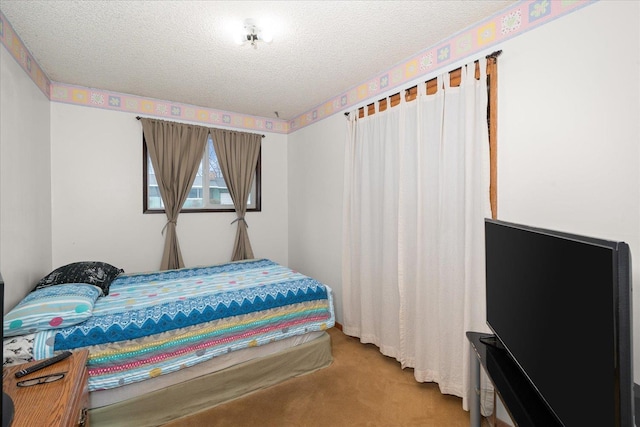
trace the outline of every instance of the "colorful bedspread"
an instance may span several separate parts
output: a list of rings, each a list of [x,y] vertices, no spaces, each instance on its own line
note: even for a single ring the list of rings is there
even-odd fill
[[[90,352],[88,364],[90,391],[117,387],[176,371],[229,352],[332,327],[335,321],[331,289],[313,279],[266,259],[261,259],[213,266],[119,276],[111,285],[109,295],[97,299],[91,319],[74,326],[35,333],[34,359],[46,358],[61,350],[87,348]]]

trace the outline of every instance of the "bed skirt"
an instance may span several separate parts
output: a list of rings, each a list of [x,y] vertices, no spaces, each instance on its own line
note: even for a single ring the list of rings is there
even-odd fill
[[[93,427],[145,427],[158,426],[179,418],[184,417],[281,382],[287,379],[313,372],[328,366],[332,363],[331,342],[329,336],[325,331],[321,336],[311,341],[274,354],[252,360],[215,372],[208,374],[118,403],[89,410],[90,422]]]

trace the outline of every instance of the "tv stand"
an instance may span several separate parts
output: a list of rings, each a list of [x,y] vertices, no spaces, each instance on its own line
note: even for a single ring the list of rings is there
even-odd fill
[[[471,345],[471,379],[473,390],[470,407],[471,427],[481,427],[480,400],[480,365],[484,368],[494,386],[495,391],[500,397],[513,421],[520,427],[530,427],[543,426],[547,427],[562,426],[555,417],[529,382],[506,350],[494,345],[485,343],[490,341],[494,336],[490,334],[474,332],[467,332],[466,335]]]
[[[504,350],[504,348],[500,342],[495,335],[491,335],[487,336],[483,336],[479,338],[479,341],[484,344],[498,349]]]

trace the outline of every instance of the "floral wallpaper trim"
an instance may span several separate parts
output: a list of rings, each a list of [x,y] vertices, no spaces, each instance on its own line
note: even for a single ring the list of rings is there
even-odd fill
[[[0,11],[0,41],[35,83],[51,101],[134,113],[152,117],[180,119],[209,125],[224,126],[261,131],[287,134],[319,121],[338,112],[354,107],[375,96],[430,74],[460,60],[473,55],[525,32],[597,1],[591,0],[523,0],[473,26],[472,26],[394,66],[370,80],[330,99],[289,121],[247,115],[208,108],[65,84],[50,81],[2,13]]]
[[[152,117],[190,121],[213,126],[230,127],[262,132],[269,132],[285,134],[289,133],[289,122],[285,120],[266,118],[161,100],[60,83],[51,81],[33,57],[4,15],[0,11],[0,40],[2,44],[32,80],[50,101],[128,112]]]
[[[49,98],[51,82],[45,73],[41,68],[7,20],[5,16],[0,11],[0,42],[7,50],[23,69],[41,91]]]
[[[472,56],[504,41],[585,6],[595,3],[595,1],[583,0],[523,0],[475,25],[470,27],[394,66],[374,78],[328,100],[309,111],[294,118],[290,123],[290,133],[319,121],[338,112],[360,105],[371,98],[413,81],[422,76],[433,75],[435,71],[468,57]]]
[[[172,119],[189,121],[207,125],[238,128],[250,130],[287,134],[289,130],[287,121],[248,115],[161,100],[90,88],[53,82],[51,86],[50,101],[140,114],[144,116],[165,119]]]

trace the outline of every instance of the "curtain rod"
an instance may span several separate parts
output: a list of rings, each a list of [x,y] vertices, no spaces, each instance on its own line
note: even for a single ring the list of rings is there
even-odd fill
[[[139,120],[143,117],[138,116],[134,117],[137,119],[135,120]],[[263,134],[260,136],[263,138],[267,137]]]
[[[502,50],[497,50],[499,51],[495,51],[485,57],[487,59],[491,59],[489,58],[496,59],[502,54]],[[350,112],[345,112],[344,114],[347,118],[350,114]],[[409,89],[405,89],[405,91],[409,91]],[[363,108],[362,106],[361,108]]]

